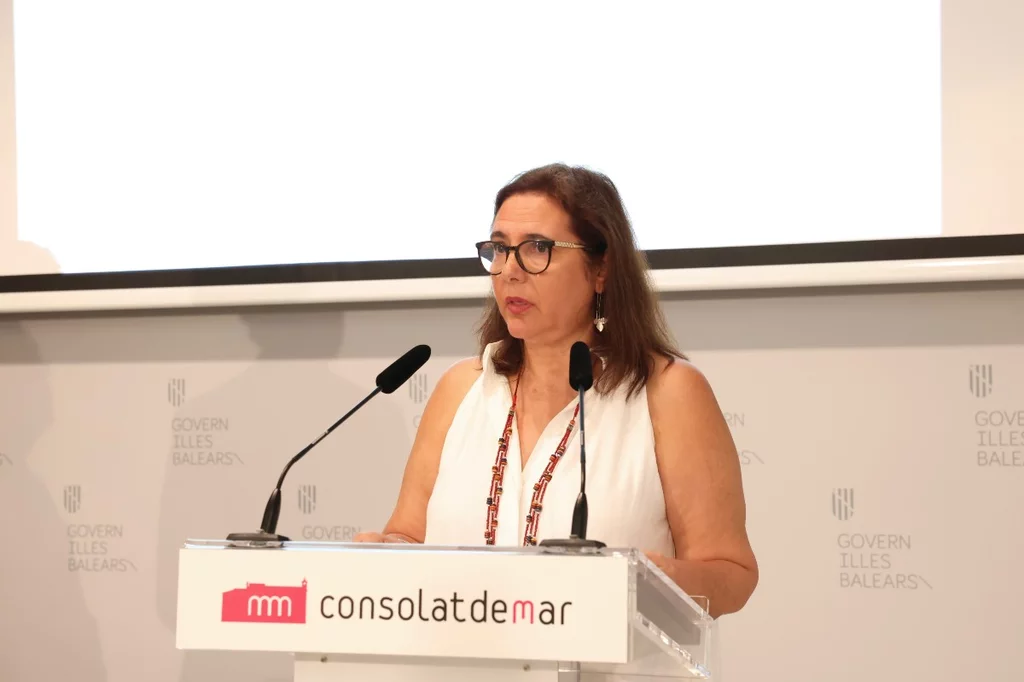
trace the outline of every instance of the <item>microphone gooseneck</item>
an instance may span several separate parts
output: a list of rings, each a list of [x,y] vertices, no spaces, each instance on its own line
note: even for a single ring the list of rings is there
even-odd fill
[[[580,447],[580,461],[581,473],[580,490],[574,508],[570,538],[586,539],[588,520],[588,506],[586,494],[586,472],[584,402],[584,390],[579,390]]]
[[[275,487],[266,504],[259,532],[230,533],[227,537],[227,541],[235,541],[259,543],[278,542],[287,542],[290,538],[276,533],[281,508],[283,483],[291,467],[338,427],[379,393],[391,394],[395,391],[426,363],[431,353],[430,346],[418,345],[394,362],[379,374],[376,379],[376,388],[351,409],[288,461],[281,473]]]
[[[581,478],[580,490],[574,506],[570,534],[568,539],[545,539],[540,542],[541,547],[553,547],[577,551],[583,549],[600,549],[606,546],[602,541],[586,539],[588,520],[588,505],[586,493],[586,456],[584,399],[585,393],[593,384],[593,368],[590,350],[586,343],[578,340],[570,349],[569,384],[579,393],[580,457]]]

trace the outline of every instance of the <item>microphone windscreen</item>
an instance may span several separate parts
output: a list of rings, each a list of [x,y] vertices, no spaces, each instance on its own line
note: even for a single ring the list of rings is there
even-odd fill
[[[426,363],[431,354],[431,348],[427,345],[417,345],[402,356],[381,372],[376,378],[376,385],[384,394],[389,394],[395,391]]]
[[[570,386],[575,390],[589,390],[593,383],[593,369],[590,350],[586,343],[578,340],[571,348],[570,355],[569,376]]]

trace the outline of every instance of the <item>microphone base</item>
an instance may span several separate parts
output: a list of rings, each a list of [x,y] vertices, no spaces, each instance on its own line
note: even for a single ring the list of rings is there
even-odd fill
[[[226,540],[230,542],[247,542],[257,544],[264,544],[290,542],[290,538],[274,533],[269,533],[262,531],[256,532],[248,532],[232,533],[227,536]]]
[[[596,550],[606,548],[606,544],[597,540],[591,540],[574,537],[568,538],[546,539],[539,542],[539,547],[563,549],[571,551],[578,551],[586,549]]]

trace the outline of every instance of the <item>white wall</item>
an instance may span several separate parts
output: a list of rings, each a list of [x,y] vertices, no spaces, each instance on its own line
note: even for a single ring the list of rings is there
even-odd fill
[[[215,537],[256,527],[269,490],[283,463],[366,392],[380,368],[416,342],[430,343],[435,354],[422,375],[393,396],[380,396],[292,470],[280,529],[296,538],[309,530],[343,539],[355,529],[379,528],[389,513],[424,394],[448,363],[473,351],[471,329],[478,312],[475,305],[224,312],[197,315],[0,319],[0,512],[4,558],[0,570],[0,679],[69,679],[111,682],[287,678],[287,658],[233,662],[221,656],[183,655],[173,649],[174,551],[185,535]],[[666,301],[670,322],[681,344],[712,380],[741,452],[752,539],[763,569],[760,587],[745,611],[722,619],[723,679],[737,681],[961,680],[968,665],[974,679],[1009,682],[1023,677],[1024,591],[1017,570],[1024,556],[1018,521],[1024,511],[1024,424],[1024,288],[909,291],[808,292],[804,295],[684,298]],[[185,418],[227,422],[208,445],[231,464],[175,465],[174,420]],[[74,550],[106,550],[86,560],[113,560],[108,571],[69,571],[70,530],[107,528],[121,534],[95,547],[79,538]],[[897,536],[904,549],[852,550],[839,546],[848,537],[886,541]],[[846,520],[832,516],[833,489],[854,489],[853,514]],[[992,381],[985,396],[972,393],[973,365],[990,365]],[[1013,427],[978,427],[975,416],[991,414],[1018,421]],[[298,497],[302,485],[316,485],[316,508],[304,514]],[[1000,450],[1002,459],[979,466],[978,449]],[[876,588],[843,587],[856,572]],[[980,447],[978,431],[1006,446]]]

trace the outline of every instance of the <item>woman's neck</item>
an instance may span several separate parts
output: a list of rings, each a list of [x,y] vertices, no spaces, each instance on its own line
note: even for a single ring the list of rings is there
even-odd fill
[[[526,390],[535,397],[542,397],[558,402],[568,402],[576,392],[569,385],[569,367],[570,349],[579,338],[570,338],[561,342],[541,345],[525,343],[524,348],[522,381]]]

